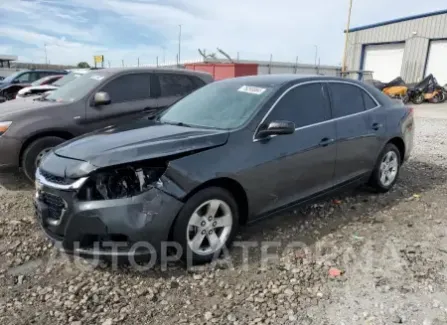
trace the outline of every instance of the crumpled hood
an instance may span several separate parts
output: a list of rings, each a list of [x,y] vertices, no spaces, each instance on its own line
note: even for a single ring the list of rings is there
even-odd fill
[[[173,155],[193,150],[209,148],[225,144],[228,138],[228,131],[197,128],[162,124],[145,119],[141,119],[128,124],[117,127],[108,127],[71,140],[55,148],[54,151],[57,156],[64,157],[86,162],[98,168],[139,161]],[[67,174],[71,174],[68,170]]]

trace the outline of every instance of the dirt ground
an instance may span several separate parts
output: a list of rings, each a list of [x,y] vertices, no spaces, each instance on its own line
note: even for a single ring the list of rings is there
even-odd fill
[[[20,176],[2,176],[0,194],[0,324],[211,324],[391,324],[395,323],[433,325],[447,324],[447,227],[447,183],[447,105],[421,105],[416,108],[416,142],[412,157],[402,169],[399,182],[390,193],[378,195],[361,188],[242,229],[237,241],[264,242],[280,242],[277,260],[264,260],[260,246],[251,249],[247,260],[243,259],[242,249],[235,247],[230,256],[217,265],[187,270],[175,262],[164,271],[157,267],[153,270],[142,272],[124,267],[114,270],[106,266],[94,267],[82,260],[71,261],[51,247],[34,222],[32,208],[32,190]],[[306,243],[306,248],[284,248],[294,242]]]

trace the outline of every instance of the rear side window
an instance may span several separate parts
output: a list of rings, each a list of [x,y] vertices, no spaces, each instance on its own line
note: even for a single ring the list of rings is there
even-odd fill
[[[132,74],[121,76],[111,81],[104,86],[101,91],[107,92],[110,96],[112,103],[117,103],[124,102],[147,99],[150,98],[150,74],[137,73],[139,74]]]
[[[191,77],[193,76],[189,77],[192,81],[194,83],[195,89],[205,86],[206,84],[203,80],[197,77]]]
[[[373,108],[377,106],[376,102],[371,98],[371,96],[364,91],[361,90],[362,94],[363,94],[364,104],[366,110]]]
[[[331,119],[329,100],[324,86],[318,83],[299,86],[288,91],[275,107],[269,116],[269,122],[275,120],[286,120],[294,122],[296,127],[300,127],[325,121]]]
[[[352,85],[341,83],[330,83],[331,96],[333,107],[333,117],[336,118],[344,116],[361,112],[365,110],[365,106],[364,102],[363,91],[358,87]]]
[[[175,74],[159,74],[160,89],[161,93],[161,97],[179,96],[183,96],[190,93],[199,87],[197,87],[191,78],[185,75]]]

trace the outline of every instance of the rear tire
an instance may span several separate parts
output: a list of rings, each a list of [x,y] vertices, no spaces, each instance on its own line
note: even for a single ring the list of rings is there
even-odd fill
[[[189,198],[179,213],[173,227],[173,240],[182,247],[182,260],[187,262],[188,265],[192,265],[208,263],[220,255],[224,247],[228,248],[231,246],[239,224],[239,216],[237,203],[232,195],[225,189],[218,187],[210,187],[201,190]],[[218,244],[213,245],[215,238],[219,239]],[[212,206],[217,207],[212,214]]]
[[[382,151],[378,159],[368,184],[378,192],[383,193],[387,192],[393,187],[397,180],[399,175],[401,164],[402,159],[399,151],[397,147],[392,143],[388,143]]]
[[[30,181],[34,181],[35,177],[35,173],[38,165],[40,161],[44,154],[48,153],[52,148],[62,143],[67,140],[62,138],[53,136],[47,136],[38,139],[29,144],[26,148],[23,153],[21,164],[24,173]]]

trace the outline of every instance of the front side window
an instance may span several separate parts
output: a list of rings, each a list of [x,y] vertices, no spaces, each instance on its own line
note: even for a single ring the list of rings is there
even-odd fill
[[[331,96],[333,107],[333,117],[336,118],[345,116],[361,112],[365,110],[365,106],[364,102],[363,93],[364,91],[358,87],[353,85],[342,83],[330,83]]]
[[[185,75],[175,74],[159,74],[160,89],[161,93],[161,97],[179,96],[183,96],[192,92],[197,88],[193,82],[189,77]]]
[[[240,127],[244,124],[257,112],[264,101],[273,92],[273,88],[260,86],[247,85],[243,84],[239,81],[228,79],[228,80],[212,83],[200,88],[171,106],[160,118],[160,122],[165,123],[180,123],[193,126],[221,129],[232,129]]]
[[[108,83],[100,90],[108,93],[111,99],[111,104],[146,99],[150,98],[150,74],[146,73],[137,73],[135,74],[130,74],[118,77]]]
[[[329,101],[325,87],[320,82],[298,86],[287,92],[274,108],[268,117],[267,123],[276,120],[285,120],[294,122],[297,128],[325,121],[331,119],[330,106]]]
[[[27,73],[24,73],[16,78],[15,80],[16,80],[20,83],[27,83],[31,82],[31,75],[28,71]]]

